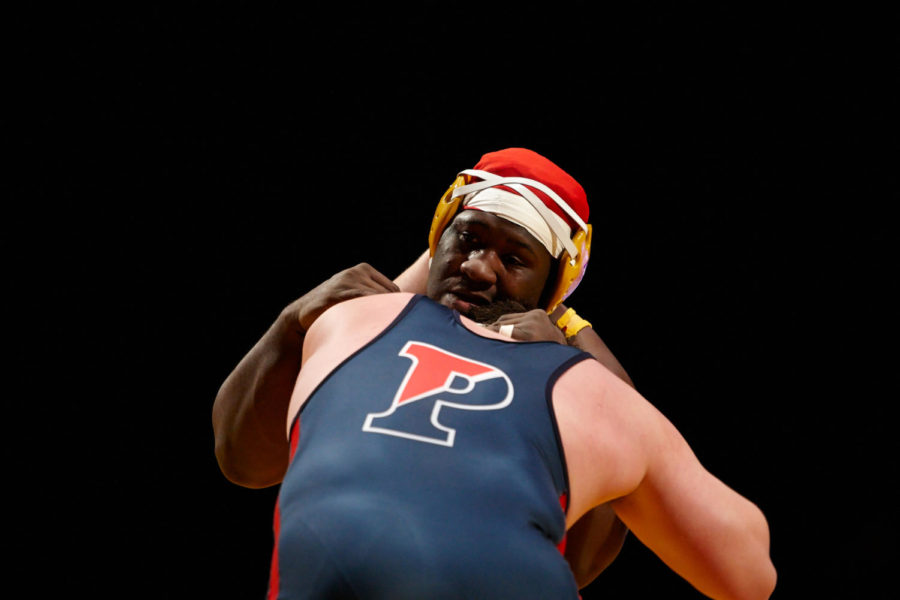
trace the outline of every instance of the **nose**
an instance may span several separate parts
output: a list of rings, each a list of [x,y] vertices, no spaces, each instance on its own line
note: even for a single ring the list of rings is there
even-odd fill
[[[499,257],[494,251],[481,249],[470,253],[460,267],[463,274],[469,279],[474,282],[484,283],[488,286],[494,285],[497,281],[498,270],[500,263]]]

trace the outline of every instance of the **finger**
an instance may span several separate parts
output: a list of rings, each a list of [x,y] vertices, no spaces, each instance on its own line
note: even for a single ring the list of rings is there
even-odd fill
[[[371,284],[376,293],[389,292],[397,292],[401,291],[399,286],[388,277],[370,265],[366,264],[367,269]]]
[[[338,288],[345,297],[351,297],[355,295],[368,295],[400,291],[398,287],[387,277],[366,263],[361,263],[347,270],[332,279],[333,285],[337,290]]]
[[[525,313],[507,313],[497,318],[494,322],[500,325],[510,323],[515,324],[523,322]]]

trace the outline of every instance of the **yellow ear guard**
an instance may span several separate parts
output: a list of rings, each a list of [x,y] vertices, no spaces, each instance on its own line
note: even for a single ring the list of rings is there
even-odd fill
[[[437,244],[445,228],[455,215],[459,208],[462,199],[459,195],[453,199],[452,194],[453,190],[462,185],[466,185],[466,176],[460,175],[442,196],[435,211],[430,230],[428,239],[429,245],[429,255],[433,258]]]
[[[586,224],[586,229],[578,229],[572,239],[573,244],[577,250],[577,256],[573,259],[565,249],[560,256],[556,281],[551,294],[549,294],[546,310],[549,315],[554,309],[574,291],[583,277],[590,253],[592,228],[590,224]],[[469,179],[466,175],[459,175],[443,195],[440,200],[434,214],[429,234],[429,255],[433,258],[439,240],[445,228],[459,210],[462,199],[460,195],[453,197],[453,193],[455,189],[468,183]]]
[[[574,291],[583,277],[589,257],[592,233],[592,226],[588,223],[586,231],[579,229],[572,240],[578,250],[578,255],[573,261],[567,251],[563,251],[560,257],[556,284],[552,293],[549,297],[546,310],[549,315],[554,309]]]

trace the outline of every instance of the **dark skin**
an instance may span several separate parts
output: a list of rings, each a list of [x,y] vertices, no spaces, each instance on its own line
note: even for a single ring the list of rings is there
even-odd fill
[[[288,466],[289,448],[284,429],[290,397],[300,368],[302,347],[306,332],[319,315],[333,305],[346,300],[372,294],[399,292],[398,286],[368,264],[363,263],[338,273],[283,309],[278,317],[261,338],[242,359],[220,387],[213,406],[213,425],[215,437],[215,452],[220,468],[227,479],[238,485],[256,489],[280,484]]]
[[[216,442],[216,455],[223,473],[232,482],[249,488],[263,488],[280,483],[288,466],[289,448],[284,432],[288,404],[301,363],[302,344],[306,331],[320,314],[335,304],[358,296],[401,291],[395,283],[366,263],[338,273],[286,307],[269,329],[222,384],[213,406],[213,423]],[[468,315],[473,307],[503,300],[515,300],[526,308],[526,312],[504,315],[489,327],[496,330],[505,323],[516,324],[516,339],[552,340],[565,344],[567,340],[542,309],[538,308],[553,259],[543,246],[522,228],[494,215],[478,211],[462,211],[446,229],[440,240],[428,278],[427,296]],[[600,507],[588,515],[601,526],[580,527],[580,520],[570,532],[566,555],[572,565],[580,586],[586,585],[611,562],[624,540],[625,529],[607,507]],[[596,553],[595,533],[606,535],[602,553]]]
[[[441,237],[430,268],[425,293],[431,298],[464,314],[469,314],[473,306],[505,300],[516,300],[528,310],[537,309],[550,270],[552,258],[547,250],[523,228],[492,214],[474,210],[461,211],[448,226]]]

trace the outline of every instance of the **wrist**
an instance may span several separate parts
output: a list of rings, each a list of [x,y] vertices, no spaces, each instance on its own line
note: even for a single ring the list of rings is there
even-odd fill
[[[288,343],[292,344],[299,340],[301,343],[309,326],[304,326],[304,308],[301,300],[297,300],[283,309],[278,318],[278,330],[282,338]],[[315,319],[308,319],[310,325]]]
[[[592,327],[591,323],[581,317],[570,307],[556,322],[557,327],[563,332],[567,340],[571,340],[583,329],[587,327]]]

